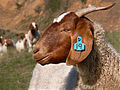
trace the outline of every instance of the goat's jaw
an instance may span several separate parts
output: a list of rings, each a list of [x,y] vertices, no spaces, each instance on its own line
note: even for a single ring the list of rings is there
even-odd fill
[[[48,61],[51,59],[50,55],[47,55],[43,57],[39,58],[35,58],[34,54],[33,56],[34,60],[39,63],[39,64],[44,65],[50,62]]]

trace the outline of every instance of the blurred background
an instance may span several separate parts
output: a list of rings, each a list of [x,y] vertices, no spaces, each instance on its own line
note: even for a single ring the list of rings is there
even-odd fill
[[[103,6],[111,4],[116,1],[116,5],[111,9],[104,11],[95,12],[88,15],[86,16],[91,20],[101,24],[103,27],[106,33],[106,37],[107,41],[109,41],[118,52],[120,52],[120,12],[120,1],[118,0],[0,0],[0,35],[4,36],[5,38],[9,38],[14,40],[15,42],[24,34],[28,32],[30,23],[34,21],[38,24],[38,27],[41,34],[43,34],[47,27],[52,23],[53,19],[57,17],[62,13],[68,11],[73,11],[79,8],[84,8],[88,6],[89,4],[97,6]],[[20,53],[16,52],[14,49],[10,49],[8,53],[3,55],[4,56],[0,56],[0,90],[27,90],[29,85],[30,79],[32,75],[32,71],[36,63],[36,62],[33,61],[32,57],[32,53],[28,53],[27,51]]]

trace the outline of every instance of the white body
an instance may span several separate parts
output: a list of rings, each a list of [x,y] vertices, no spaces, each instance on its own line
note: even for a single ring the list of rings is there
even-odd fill
[[[28,34],[25,34],[25,37],[27,41],[27,44],[28,52],[31,52],[32,50],[32,44],[29,38],[29,31]]]
[[[3,54],[3,48],[1,42],[0,44],[0,56],[4,55]]]
[[[25,49],[24,43],[25,41],[25,39],[21,40],[18,40],[15,46],[16,46],[16,50],[19,52],[20,52]]]
[[[2,47],[3,53],[7,53],[7,47],[4,43]]]
[[[3,47],[1,43],[0,46],[0,56],[1,56],[5,53],[7,53],[7,47],[4,43]]]

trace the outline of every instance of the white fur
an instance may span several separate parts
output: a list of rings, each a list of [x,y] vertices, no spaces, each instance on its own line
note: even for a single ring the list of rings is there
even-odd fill
[[[30,30],[27,35],[26,33],[25,35],[25,39],[26,37],[28,47],[32,47],[31,40],[30,42],[29,36]]]
[[[28,31],[28,34],[25,34],[25,38],[22,40],[17,41],[16,45],[16,49],[19,53],[20,52],[25,49],[24,43],[26,39],[27,40],[26,43],[26,48],[28,48],[28,52],[31,52],[32,50],[32,44],[29,38],[30,31]]]
[[[7,53],[7,48],[6,44],[3,44],[2,49],[3,49],[3,53]]]
[[[72,66],[68,66],[64,63],[59,63],[61,64],[51,64],[43,66],[42,66],[39,64],[36,65],[33,72],[32,78],[30,82],[30,85],[28,90],[74,90],[73,88],[75,87],[77,83],[77,79],[78,79],[77,77],[78,73],[74,67]]]
[[[30,32],[29,30],[28,34],[25,34],[25,37],[27,41],[27,44],[28,52],[31,52],[32,50],[32,44],[29,38],[29,34]]]
[[[25,39],[21,40],[18,40],[15,46],[16,46],[16,50],[19,52],[20,52],[25,49],[24,43],[25,41]]]
[[[34,22],[32,22],[33,27],[36,28],[36,23]]]
[[[3,48],[1,42],[0,44],[0,56],[4,55],[3,54]]]
[[[53,24],[55,22],[60,22],[64,17],[65,16],[71,12],[67,12],[62,14],[61,15],[53,20]]]
[[[7,53],[7,48],[6,44],[3,44],[3,46],[0,42],[0,56],[1,56],[5,53]]]

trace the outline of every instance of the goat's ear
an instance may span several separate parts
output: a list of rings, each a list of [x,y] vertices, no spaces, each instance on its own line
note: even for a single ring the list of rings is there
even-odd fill
[[[92,49],[93,41],[93,35],[91,30],[92,28],[91,22],[85,18],[83,16],[82,19],[81,17],[76,25],[76,29],[75,27],[72,31],[71,29],[71,47],[70,51],[66,60],[66,64],[69,65],[75,65],[83,61],[90,53]],[[76,50],[75,47],[77,47],[73,45],[75,45],[76,42],[77,44],[77,39],[79,36],[82,40],[83,46],[81,50]],[[79,48],[79,45],[78,46]]]

